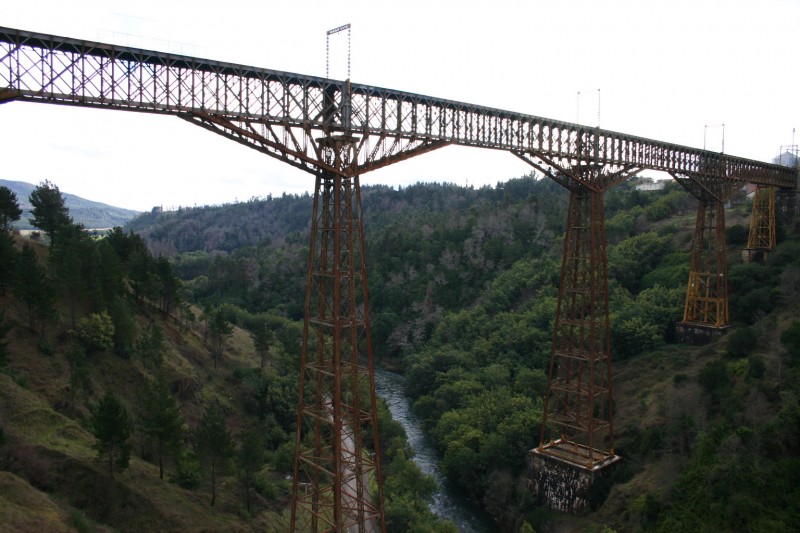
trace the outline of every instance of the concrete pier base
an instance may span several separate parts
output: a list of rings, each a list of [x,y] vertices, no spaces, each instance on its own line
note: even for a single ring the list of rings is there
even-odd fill
[[[591,469],[583,465],[583,458],[576,455],[559,441],[540,449],[536,448],[530,451],[528,457],[528,478],[529,488],[539,504],[568,514],[581,514],[588,511],[588,501],[589,491],[597,479],[610,475],[611,467],[622,459],[618,455],[601,456]]]
[[[769,251],[764,249],[758,248],[744,248],[741,253],[743,262],[747,264],[755,262],[765,264],[769,255]]]
[[[724,335],[730,327],[726,326],[719,327],[689,322],[681,322],[676,324],[675,329],[675,338],[679,343],[694,345],[701,345],[708,344],[713,338]]]

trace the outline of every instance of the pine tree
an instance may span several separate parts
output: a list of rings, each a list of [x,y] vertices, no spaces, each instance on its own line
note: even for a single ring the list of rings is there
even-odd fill
[[[225,318],[220,309],[218,309],[210,316],[210,325],[209,323],[213,344],[213,348],[214,368],[217,369],[217,359],[221,356],[224,343],[226,339],[232,335],[233,331],[233,326]]]
[[[12,230],[12,223],[19,220],[21,218],[22,212],[18,204],[16,194],[7,187],[3,186],[0,186],[0,232],[7,233]]]
[[[22,212],[18,205],[15,193],[6,187],[0,187],[0,295],[5,295],[6,288],[10,283],[13,276],[18,253],[14,247],[14,239],[10,233],[12,229],[12,223],[20,219]]]
[[[241,438],[240,448],[237,457],[238,476],[245,492],[246,507],[249,513],[251,509],[251,491],[255,484],[256,478],[256,474],[263,466],[265,454],[264,452],[265,446],[261,431],[257,428],[252,428],[244,433]]]
[[[98,457],[108,456],[109,476],[113,478],[116,459],[116,470],[121,471],[127,468],[129,462],[131,447],[128,441],[132,431],[132,424],[128,411],[119,398],[111,393],[107,393],[94,408],[92,421],[93,433],[97,440],[95,447],[98,451]]]
[[[55,315],[55,292],[47,278],[44,270],[40,265],[35,252],[27,242],[23,247],[17,264],[14,288],[14,294],[26,306],[29,322],[29,329],[35,332],[37,324],[41,322],[43,330],[47,320]]]
[[[65,199],[60,192],[59,188],[48,180],[46,180],[33,190],[29,196],[29,200],[32,206],[31,212],[34,217],[28,220],[34,226],[44,231],[50,239],[51,244],[56,240],[56,235],[63,227],[73,223],[68,210],[65,204]]]
[[[233,448],[230,435],[225,424],[225,416],[221,408],[212,406],[206,409],[205,415],[196,431],[196,441],[197,453],[201,461],[201,467],[210,471],[212,496],[210,505],[214,506],[216,499],[216,487],[217,477],[220,473],[225,471],[229,461],[233,454]]]
[[[162,374],[155,381],[144,386],[141,397],[142,411],[141,423],[143,432],[150,437],[156,439],[156,450],[159,467],[159,477],[163,480],[163,458],[167,451],[175,452],[180,442],[181,432],[183,421],[177,402],[170,392],[169,384]]]
[[[5,321],[5,310],[0,311],[0,368],[4,365],[9,354],[8,343],[5,338],[12,328],[13,327],[13,323]]]
[[[274,341],[274,333],[268,329],[266,322],[262,321],[258,321],[253,327],[250,334],[256,350],[260,356],[261,366],[262,370],[265,366],[266,358],[270,347]]]

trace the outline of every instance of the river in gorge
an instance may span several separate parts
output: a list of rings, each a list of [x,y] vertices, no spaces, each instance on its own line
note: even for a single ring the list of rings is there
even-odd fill
[[[439,488],[430,505],[432,511],[437,517],[451,521],[456,525],[461,533],[493,533],[497,530],[487,516],[477,511],[474,504],[467,500],[459,490],[443,475],[438,466],[436,452],[428,437],[423,432],[421,422],[412,411],[410,401],[405,395],[403,376],[375,366],[375,384],[377,394],[386,401],[393,419],[400,423],[405,430],[410,445],[414,451],[413,460],[424,473],[433,476]]]

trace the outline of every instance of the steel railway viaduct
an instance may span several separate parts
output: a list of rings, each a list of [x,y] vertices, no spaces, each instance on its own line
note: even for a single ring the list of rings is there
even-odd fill
[[[614,450],[608,292],[603,192],[646,169],[667,172],[699,200],[684,317],[679,327],[685,336],[709,336],[728,325],[724,202],[747,182],[759,185],[748,247],[756,251],[774,248],[775,190],[796,190],[798,170],[562,121],[342,81],[9,29],[0,27],[0,103],[35,102],[169,114],[246,145],[313,175],[315,182],[308,264],[291,524],[292,531],[385,531],[380,461],[363,448],[367,428],[377,426],[359,175],[450,145],[464,145],[510,152],[570,191],[570,200],[541,438],[529,458],[532,490],[550,506],[579,512],[586,483],[619,459]],[[377,432],[373,432],[373,450],[379,451]]]

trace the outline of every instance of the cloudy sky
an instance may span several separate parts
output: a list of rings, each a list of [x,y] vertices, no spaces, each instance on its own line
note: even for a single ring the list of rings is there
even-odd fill
[[[782,146],[800,142],[800,102],[800,0],[632,0],[356,1],[134,0],[38,0],[34,2],[5,2],[0,14],[2,26],[322,76],[326,69],[326,30],[351,22],[351,77],[353,81],[591,125],[606,129],[719,151],[724,137],[724,152],[759,160],[771,160]],[[48,178],[64,191],[114,205],[140,210],[232,202],[262,195],[304,192],[314,186],[310,175],[178,119],[125,112],[13,102],[0,106],[0,178],[37,183]],[[420,181],[444,181],[479,186],[526,175],[531,169],[509,153],[451,147],[363,176],[362,182],[404,185]],[[346,78],[347,33],[331,38],[330,76]]]

